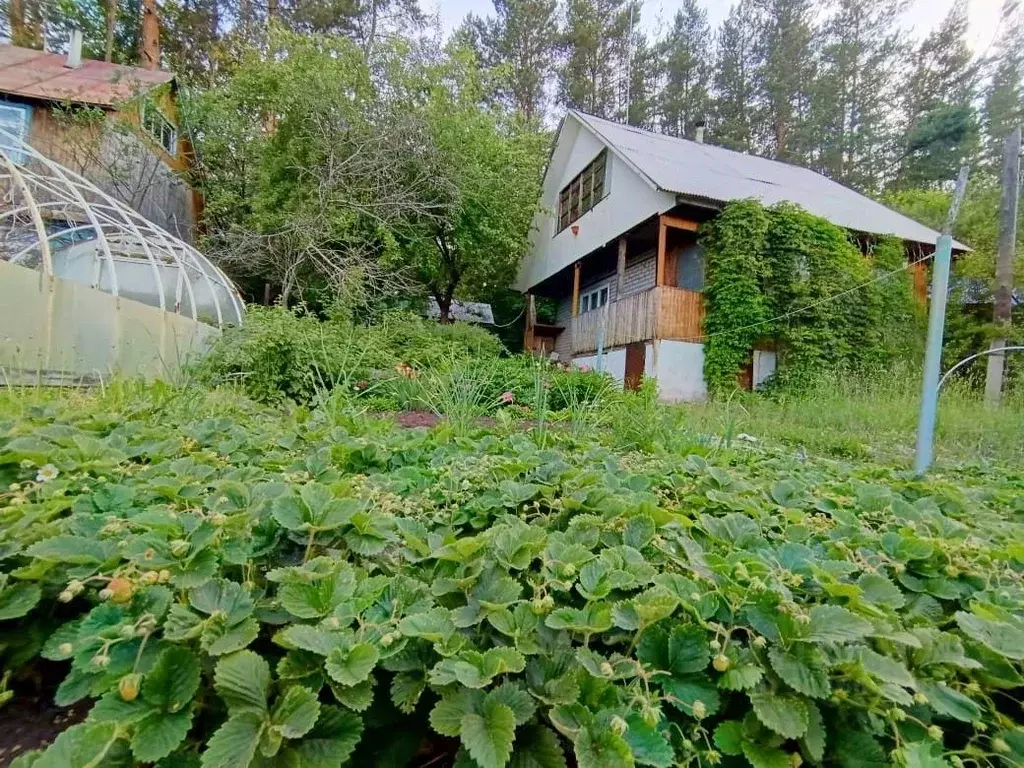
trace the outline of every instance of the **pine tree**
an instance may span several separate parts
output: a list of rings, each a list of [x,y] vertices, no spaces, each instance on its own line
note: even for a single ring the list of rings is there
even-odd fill
[[[757,88],[763,107],[763,124],[756,133],[762,133],[765,148],[773,157],[787,161],[800,161],[809,154],[808,146],[810,142],[806,122],[810,107],[811,86],[816,72],[812,48],[812,30],[808,21],[812,12],[811,0],[757,0],[760,13],[757,47],[760,64],[757,70]]]
[[[755,11],[751,0],[740,0],[730,10],[718,33],[716,63],[714,77],[714,118],[710,134],[714,143],[742,151],[751,151],[753,147],[753,126],[756,120],[757,107],[755,103],[756,72],[759,64],[756,40],[758,34]]]
[[[538,119],[543,116],[545,104],[545,84],[553,73],[558,42],[557,7],[556,0],[494,0],[495,18],[484,19],[469,15],[458,33],[460,39],[476,48],[483,64],[489,67],[505,67],[507,71],[503,80],[500,95],[508,105],[529,120]]]
[[[634,33],[628,67],[628,76],[629,88],[623,95],[624,114],[627,124],[648,129],[654,129],[658,118],[658,100],[659,58],[657,48],[649,44],[645,35],[637,29]]]
[[[1015,3],[1010,0],[1004,6],[1003,23],[1005,27],[998,42],[991,81],[986,89],[983,114],[985,132],[983,157],[986,163],[993,169],[1001,167],[1004,140],[1014,127],[1024,123],[1024,27],[1014,8]]]
[[[615,118],[620,112],[619,94],[629,49],[629,9],[624,0],[568,0],[562,44],[566,53],[565,62],[559,74],[559,98],[563,105],[602,117]]]
[[[840,0],[835,13],[826,23],[821,32],[819,73],[814,88],[810,120],[816,140],[812,165],[833,178],[865,191],[879,191],[894,157],[897,126],[891,117],[891,105],[898,101],[899,67],[909,52],[898,23],[907,4],[883,0]]]
[[[979,71],[966,41],[968,25],[966,0],[957,0],[939,27],[925,38],[916,54],[917,65],[911,73],[905,87],[904,147],[897,181],[899,185],[925,186],[944,183],[955,177],[958,167],[972,156],[977,149],[978,129],[973,103]]]
[[[712,37],[706,11],[694,0],[684,0],[682,8],[675,15],[672,27],[664,41],[659,46],[664,83],[660,98],[661,128],[663,132],[676,136],[684,136],[697,121],[707,119],[710,108],[710,89],[713,64]]]

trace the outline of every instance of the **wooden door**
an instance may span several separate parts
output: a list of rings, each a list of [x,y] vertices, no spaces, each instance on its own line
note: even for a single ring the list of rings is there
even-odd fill
[[[631,390],[639,389],[642,384],[645,366],[645,360],[646,344],[642,342],[627,344],[626,349],[624,381],[626,389]]]

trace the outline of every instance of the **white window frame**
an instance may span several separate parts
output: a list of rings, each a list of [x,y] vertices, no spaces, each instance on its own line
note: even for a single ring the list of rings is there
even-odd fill
[[[174,124],[164,115],[162,111],[150,102],[142,102],[141,127],[152,140],[166,153],[172,157],[176,157],[178,153],[178,131]],[[149,124],[149,120],[158,121],[159,133]],[[170,148],[164,143],[165,131],[169,139]]]
[[[609,285],[604,285],[584,293],[580,298],[580,314],[599,309],[607,304],[609,299]]]

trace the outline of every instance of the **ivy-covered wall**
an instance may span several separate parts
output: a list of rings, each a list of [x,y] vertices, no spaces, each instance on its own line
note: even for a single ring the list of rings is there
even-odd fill
[[[924,314],[913,298],[909,271],[902,271],[872,283],[873,278],[898,269],[905,264],[903,243],[895,238],[878,238],[871,243],[866,257],[848,231],[788,203],[766,208],[753,200],[733,202],[701,231],[707,264],[704,372],[711,393],[732,391],[737,386],[739,371],[748,363],[755,345],[771,342],[777,346],[780,361],[772,386],[802,387],[825,370],[839,368],[853,370],[880,366],[897,357],[917,354]],[[845,296],[830,298],[854,288]]]

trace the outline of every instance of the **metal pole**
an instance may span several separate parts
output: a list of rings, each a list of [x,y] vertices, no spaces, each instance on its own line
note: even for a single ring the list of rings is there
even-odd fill
[[[597,341],[596,359],[595,368],[598,373],[603,373],[603,367],[604,345],[605,331],[605,327],[608,311],[609,304],[605,304],[601,309],[602,315],[598,330]]]
[[[1005,328],[1010,327],[1012,320],[1013,265],[1015,254],[1021,143],[1021,127],[1016,127],[1005,139],[998,255],[996,266],[996,280],[993,303],[993,320],[995,325]],[[999,352],[1006,344],[1005,332],[1000,337],[992,340],[990,349],[994,351],[987,359],[985,401],[988,406],[999,405],[1003,381],[1005,355]]]
[[[922,399],[919,420],[914,469],[919,474],[924,473],[932,462],[932,456],[944,326],[952,245],[952,227],[965,192],[969,169],[966,165],[960,169],[953,199],[945,226],[937,242],[933,265],[933,273],[927,342],[922,387]]]

